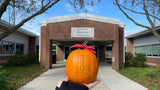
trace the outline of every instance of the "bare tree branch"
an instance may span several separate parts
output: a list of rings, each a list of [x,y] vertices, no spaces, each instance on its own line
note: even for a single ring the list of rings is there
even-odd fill
[[[124,11],[120,6],[118,0],[116,0],[116,4],[120,10],[121,10],[123,14],[135,24],[142,27],[150,29],[152,28],[149,27],[138,23],[126,13]]]
[[[135,11],[128,8],[124,6],[119,4],[119,6],[120,6],[125,9],[134,13],[141,14],[145,15],[147,13],[139,12]],[[158,20],[160,20],[160,18],[157,17],[151,14],[148,15]]]
[[[46,5],[41,8],[43,8],[47,7],[51,2],[50,0],[49,1]]]
[[[153,29],[155,25],[153,23],[149,16],[149,13],[146,8],[147,8],[145,4],[145,1],[143,0],[143,8],[146,14],[147,19],[151,25],[151,26]]]
[[[43,4],[44,0],[41,1],[41,5],[43,8],[44,5]]]
[[[155,29],[155,25],[154,24],[149,16],[149,12],[147,10],[146,3],[145,5],[145,0],[143,0],[143,8],[146,14],[146,17],[150,24],[152,28],[150,29],[160,42],[160,35],[158,33]]]
[[[158,0],[150,0],[156,3],[156,5],[157,3],[160,8],[160,1]]]
[[[3,14],[6,10],[8,5],[9,5],[10,0],[6,0],[1,4],[0,9],[0,20]]]
[[[44,12],[54,5],[61,0],[55,0],[54,2],[47,7],[44,7],[42,8],[34,14],[23,20],[18,24],[14,26],[10,29],[4,32],[0,35],[0,40],[12,33],[14,32],[23,25],[23,24],[31,19],[36,16],[43,13]],[[46,3],[46,5],[47,5],[47,4]]]

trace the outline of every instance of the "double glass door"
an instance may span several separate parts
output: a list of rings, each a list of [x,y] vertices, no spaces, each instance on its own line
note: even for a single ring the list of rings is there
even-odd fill
[[[66,46],[65,45],[64,52],[64,56],[65,58],[63,59],[67,60],[68,56],[70,53],[71,52],[70,47]]]
[[[72,50],[71,50],[69,46],[65,46],[64,49],[64,60],[67,60],[68,57]],[[95,46],[94,51],[96,51],[96,54],[95,54],[98,60],[99,56],[99,54],[98,47],[96,47]]]

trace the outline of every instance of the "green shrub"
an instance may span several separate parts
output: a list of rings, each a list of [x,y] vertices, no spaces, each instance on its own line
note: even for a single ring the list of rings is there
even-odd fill
[[[144,62],[146,61],[146,56],[142,54],[136,54],[134,57],[133,54],[130,52],[126,52],[125,55],[125,66],[128,67],[144,67],[145,66]]]
[[[133,61],[132,63],[133,59],[133,54],[130,52],[125,52],[125,66],[127,67],[132,66],[132,65]]]
[[[134,65],[132,66],[139,67],[144,67],[145,66],[144,62],[146,61],[146,56],[143,54],[136,54],[136,55],[133,60],[134,60]]]
[[[27,64],[26,61],[27,58],[26,55],[18,54],[14,54],[16,55],[12,56],[10,62],[9,60],[9,65],[12,66],[22,66]]]
[[[38,58],[38,53],[34,52],[29,52],[28,55],[16,54],[13,56],[12,55],[10,62],[9,60],[9,65],[12,66],[22,66],[30,64],[34,64],[39,63]]]
[[[6,77],[4,76],[5,70],[1,68],[3,67],[0,66],[0,90],[8,90],[8,81]]]
[[[34,64],[39,63],[38,56],[39,58],[38,54],[39,55],[37,51],[37,53],[35,52],[29,52],[27,56],[26,61],[28,64]]]

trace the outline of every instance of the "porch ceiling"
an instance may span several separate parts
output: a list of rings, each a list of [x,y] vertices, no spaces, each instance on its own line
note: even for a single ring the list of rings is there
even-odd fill
[[[74,41],[72,40],[63,40],[65,41],[59,40],[53,40],[53,44],[62,45],[72,45],[77,44],[81,44],[85,41],[80,40],[82,41],[77,40],[79,41],[75,40]],[[114,41],[110,40],[106,41],[107,40],[95,40],[97,41],[93,40],[95,41],[89,41],[87,44],[89,45],[94,43],[94,45],[108,45],[112,43]]]

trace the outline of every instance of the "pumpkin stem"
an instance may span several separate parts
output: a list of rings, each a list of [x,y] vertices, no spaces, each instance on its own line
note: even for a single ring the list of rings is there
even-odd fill
[[[85,47],[89,41],[85,41],[82,43]]]

